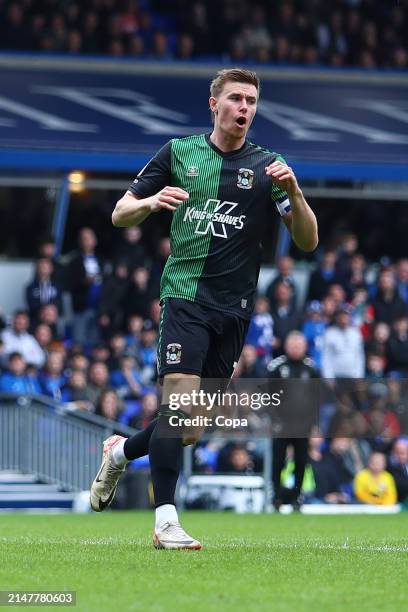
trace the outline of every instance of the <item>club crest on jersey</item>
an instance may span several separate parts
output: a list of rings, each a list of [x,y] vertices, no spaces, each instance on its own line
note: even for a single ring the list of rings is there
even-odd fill
[[[253,185],[254,176],[254,172],[251,169],[241,168],[238,172],[237,187],[243,189],[251,189]]]
[[[175,364],[179,364],[181,361],[181,344],[175,343],[171,343],[167,345],[166,360],[167,364],[171,365]]]
[[[194,177],[199,175],[199,170],[197,166],[192,165],[188,167],[186,174],[187,176]]]

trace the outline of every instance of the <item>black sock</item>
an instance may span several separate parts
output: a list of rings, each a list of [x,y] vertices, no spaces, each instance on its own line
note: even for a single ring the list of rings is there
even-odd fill
[[[155,508],[164,504],[171,504],[175,505],[175,493],[178,477],[181,469],[183,448],[181,437],[164,437],[163,434],[169,427],[168,422],[169,414],[160,414],[159,421],[152,434],[150,439],[149,450],[149,456],[155,503]]]
[[[154,418],[151,422],[145,429],[139,432],[125,441],[123,449],[126,459],[133,460],[146,455],[149,453],[149,444],[151,436],[156,425],[158,421],[158,418]]]

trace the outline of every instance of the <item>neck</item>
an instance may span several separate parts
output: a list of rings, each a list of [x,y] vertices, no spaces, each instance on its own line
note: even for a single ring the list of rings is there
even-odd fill
[[[219,127],[215,126],[210,136],[211,142],[219,149],[224,152],[229,152],[237,150],[241,148],[245,142],[245,135],[238,139],[223,131]]]

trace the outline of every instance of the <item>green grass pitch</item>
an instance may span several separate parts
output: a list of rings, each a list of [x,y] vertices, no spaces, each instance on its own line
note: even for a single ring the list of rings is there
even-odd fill
[[[203,551],[156,551],[151,544],[153,512],[112,512],[100,515],[38,515],[0,514],[0,590],[76,590],[78,603],[75,608],[51,607],[60,610],[128,612],[132,610],[181,612],[261,610],[285,611],[406,611],[408,599],[408,513],[384,516],[241,515],[197,512],[183,513],[182,525],[204,544]]]

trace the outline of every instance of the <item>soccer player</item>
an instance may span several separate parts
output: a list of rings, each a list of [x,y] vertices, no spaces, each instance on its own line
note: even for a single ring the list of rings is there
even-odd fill
[[[176,486],[181,466],[183,443],[194,443],[197,439],[162,435],[170,418],[169,397],[185,391],[187,382],[190,390],[199,390],[201,378],[229,380],[240,355],[253,307],[260,265],[260,245],[268,209],[275,205],[298,247],[306,251],[314,250],[318,241],[316,218],[304,198],[293,171],[280,155],[249,142],[246,136],[256,113],[260,87],[257,75],[250,70],[228,69],[219,71],[211,84],[209,104],[213,119],[212,133],[170,140],[139,174],[123,197],[117,203],[111,219],[115,227],[126,227],[140,224],[150,215],[165,210],[173,211],[171,230],[171,252],[161,279],[161,320],[158,350],[158,371],[163,383],[163,398],[158,418],[143,431],[128,439],[114,435],[105,441],[102,464],[91,490],[91,505],[94,510],[102,511],[112,502],[118,481],[128,461],[149,454],[156,511],[156,519],[153,540],[157,548],[176,549],[201,549],[201,543],[189,536],[180,526],[174,500]]]

